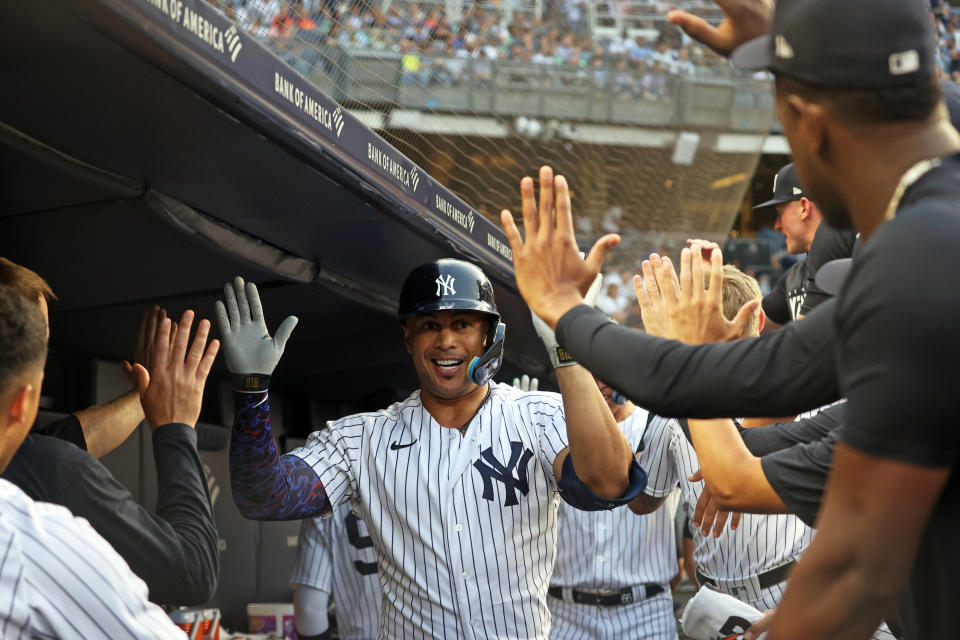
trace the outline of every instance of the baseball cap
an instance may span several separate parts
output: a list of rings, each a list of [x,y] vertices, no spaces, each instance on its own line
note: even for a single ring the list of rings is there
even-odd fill
[[[792,201],[798,200],[804,196],[804,192],[797,177],[794,163],[790,163],[779,170],[774,179],[772,199],[764,202],[753,207],[754,210],[765,207]]]
[[[730,56],[734,66],[744,70],[766,69],[813,85],[842,87],[854,89],[877,89],[907,84],[922,76],[933,76],[936,71],[936,41],[928,0],[777,0],[771,33],[743,44]]]
[[[859,254],[862,246],[858,235],[853,247],[851,258],[841,258],[829,261],[820,268],[815,275],[815,282],[818,289],[824,293],[833,296],[837,295],[849,274],[853,261]]]

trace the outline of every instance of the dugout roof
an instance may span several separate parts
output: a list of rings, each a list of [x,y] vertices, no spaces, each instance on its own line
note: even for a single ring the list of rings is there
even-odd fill
[[[261,46],[201,0],[51,0],[0,4],[0,205],[0,253],[46,276],[60,298],[52,310],[54,346],[111,359],[129,358],[140,312],[154,300],[178,315],[187,306],[210,318],[222,284],[238,273],[260,284],[271,329],[290,313],[301,320],[277,373],[285,386],[323,397],[358,398],[380,385],[399,382],[411,389],[416,384],[393,315],[402,279],[414,265],[437,257],[458,256],[478,261],[495,281],[498,304],[508,326],[506,378],[520,369],[544,376],[546,360],[516,289],[504,234]]]

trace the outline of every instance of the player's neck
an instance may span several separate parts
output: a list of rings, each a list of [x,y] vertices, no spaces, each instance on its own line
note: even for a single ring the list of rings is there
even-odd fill
[[[446,428],[459,429],[465,425],[477,412],[479,408],[486,398],[489,391],[489,384],[476,387],[465,395],[454,399],[441,398],[434,396],[421,388],[421,401],[426,409],[437,423]]]

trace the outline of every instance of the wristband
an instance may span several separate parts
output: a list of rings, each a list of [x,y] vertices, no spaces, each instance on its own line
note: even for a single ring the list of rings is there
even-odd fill
[[[568,366],[577,365],[578,363],[569,352],[559,345],[556,345],[549,349],[550,360],[554,367],[557,368]]]
[[[232,377],[232,386],[235,391],[243,393],[255,393],[267,391],[271,376],[268,374],[237,374]]]

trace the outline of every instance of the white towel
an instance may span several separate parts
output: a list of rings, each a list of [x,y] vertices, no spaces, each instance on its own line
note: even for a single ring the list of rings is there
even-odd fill
[[[749,625],[762,616],[762,612],[751,606],[731,596],[714,590],[708,586],[704,586],[689,601],[681,617],[681,626],[684,633],[694,640],[740,640]]]

